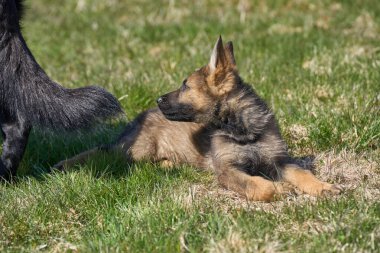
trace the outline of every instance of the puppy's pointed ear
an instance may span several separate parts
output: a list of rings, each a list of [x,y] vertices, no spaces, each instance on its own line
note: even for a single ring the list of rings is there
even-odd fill
[[[223,45],[221,36],[219,36],[219,38],[215,45],[211,55],[209,63],[210,73],[213,73],[218,67],[222,67],[224,66],[226,62],[226,58]]]
[[[236,67],[236,63],[234,55],[233,45],[232,41],[230,41],[226,43],[224,48],[225,50],[226,60],[227,58],[228,64],[229,64],[234,67]]]

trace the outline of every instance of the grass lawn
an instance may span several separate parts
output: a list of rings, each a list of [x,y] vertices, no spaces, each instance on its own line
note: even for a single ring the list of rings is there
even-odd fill
[[[107,89],[119,98],[126,113],[126,119],[108,122],[91,132],[64,134],[47,134],[36,129],[32,134],[15,184],[0,184],[0,252],[312,252],[378,252],[380,245],[380,5],[377,0],[349,1],[338,2],[297,0],[285,1],[226,1],[216,0],[202,1],[96,0],[28,0],[23,30],[26,41],[37,60],[51,77],[67,87],[78,87],[90,84],[97,84]],[[307,157],[306,162],[314,159],[316,176],[326,181],[341,184],[346,190],[341,196],[318,199],[300,194],[292,194],[274,203],[249,202],[217,186],[211,174],[186,167],[167,170],[150,163],[127,164],[117,155],[104,155],[91,159],[86,165],[71,168],[68,173],[46,173],[49,167],[60,160],[101,143],[111,142],[123,129],[125,123],[147,108],[153,107],[158,96],[178,87],[184,78],[195,69],[207,63],[210,52],[219,34],[226,40],[233,40],[238,67],[243,78],[254,86],[258,93],[268,102],[275,113],[292,155],[296,157]]]

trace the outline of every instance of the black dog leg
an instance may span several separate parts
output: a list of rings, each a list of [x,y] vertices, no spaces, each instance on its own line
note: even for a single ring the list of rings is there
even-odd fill
[[[4,138],[2,154],[0,164],[0,179],[10,180],[16,174],[17,168],[23,156],[27,143],[30,131],[31,128],[25,124],[18,122],[13,122],[11,123],[2,123],[1,125],[3,137]]]

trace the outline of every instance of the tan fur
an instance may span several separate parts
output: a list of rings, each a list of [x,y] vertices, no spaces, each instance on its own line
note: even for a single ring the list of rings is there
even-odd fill
[[[130,147],[125,141],[119,146],[134,160],[142,160],[146,159],[158,161],[171,161],[175,164],[189,163],[198,167],[204,167],[205,159],[198,151],[197,148],[192,141],[193,135],[202,128],[202,125],[193,123],[168,121],[159,110],[151,110],[147,115],[142,125],[141,131],[135,136],[133,136],[134,142]]]

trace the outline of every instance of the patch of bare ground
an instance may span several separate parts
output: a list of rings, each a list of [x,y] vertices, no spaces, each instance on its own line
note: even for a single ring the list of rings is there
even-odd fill
[[[317,75],[330,75],[332,72],[332,64],[333,58],[330,54],[326,53],[321,53],[321,54],[303,62],[302,67],[304,69],[309,70],[312,74]]]
[[[352,35],[366,38],[370,38],[373,39],[378,38],[379,32],[379,26],[374,19],[371,14],[365,11],[355,19],[350,28],[344,30],[343,33],[346,35]]]
[[[353,194],[354,197],[369,202],[375,202],[380,200],[380,160],[376,152],[357,154],[350,151],[344,150],[339,152],[333,151],[317,154],[314,159],[306,158],[298,159],[299,164],[306,169],[312,169],[315,175],[323,181],[340,185],[344,190],[341,195],[333,196],[325,196],[334,199],[344,197],[345,194]],[[215,182],[209,185],[199,184],[190,185],[186,191],[181,190],[173,192],[173,199],[178,203],[185,208],[191,209],[195,206],[203,207],[199,204],[205,201],[210,201],[219,208],[227,213],[232,210],[240,209],[249,210],[257,210],[273,212],[281,211],[282,208],[291,205],[302,205],[306,203],[312,203],[317,201],[316,197],[310,196],[302,193],[296,189],[292,192],[285,196],[282,196],[276,201],[268,203],[249,201],[234,192],[224,189],[219,186]]]

